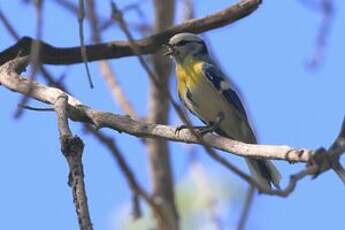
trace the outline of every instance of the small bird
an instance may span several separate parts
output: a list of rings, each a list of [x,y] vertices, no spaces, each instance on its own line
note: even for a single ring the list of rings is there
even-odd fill
[[[189,111],[200,119],[200,120],[207,125],[198,130],[203,133],[215,131],[219,135],[246,143],[257,144],[256,138],[250,126],[244,107],[235,91],[226,77],[209,55],[207,47],[205,43],[198,35],[191,33],[180,33],[173,36],[166,45],[167,51],[165,54],[172,57],[176,64],[176,71],[178,95],[184,105]],[[271,189],[271,183],[279,189],[280,174],[271,161],[261,159],[245,158],[251,172],[256,179],[267,191]]]

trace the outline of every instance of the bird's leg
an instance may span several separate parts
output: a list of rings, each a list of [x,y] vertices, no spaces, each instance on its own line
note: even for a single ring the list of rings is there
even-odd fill
[[[207,133],[215,131],[219,126],[220,124],[224,119],[224,114],[220,112],[216,118],[215,122],[211,122],[205,126],[191,126],[190,128],[195,130],[198,134],[203,135],[207,134]],[[186,125],[181,125],[176,128],[175,133],[176,134],[182,130],[184,129],[188,129],[189,127]]]
[[[178,134],[181,130],[185,129],[189,129],[189,126],[185,125],[181,125],[177,127],[176,126],[175,133],[176,134]],[[203,128],[205,128],[205,126],[190,126],[190,128],[198,131],[199,130]]]
[[[204,135],[208,133],[213,132],[218,128],[220,124],[224,119],[224,113],[220,112],[222,113],[219,113],[214,122],[211,122],[207,125],[202,127],[198,130],[200,135]]]

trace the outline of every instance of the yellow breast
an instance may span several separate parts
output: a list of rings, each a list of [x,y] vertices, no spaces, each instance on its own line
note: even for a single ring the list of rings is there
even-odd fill
[[[194,88],[203,81],[202,70],[202,63],[200,60],[196,60],[192,58],[189,58],[184,62],[180,64],[177,64],[176,68],[177,86],[179,95],[182,95],[183,91],[187,88],[192,89]]]

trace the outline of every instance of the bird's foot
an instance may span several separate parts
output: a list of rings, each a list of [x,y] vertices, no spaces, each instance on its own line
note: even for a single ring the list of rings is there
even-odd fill
[[[213,123],[212,124],[201,127],[200,126],[197,130],[198,134],[202,135],[206,135],[205,134],[214,132],[217,128]]]
[[[179,126],[175,129],[175,135],[178,135],[181,130],[186,129],[190,129],[194,130],[197,134],[202,136],[208,133],[215,131],[215,129],[217,129],[214,124],[209,124],[211,125],[201,126],[194,126],[188,127],[187,125],[183,125]]]
[[[216,122],[211,122],[207,125],[203,127],[201,127],[199,131],[201,135],[206,135],[204,134],[210,133],[216,131],[219,127],[219,126],[224,119],[224,115],[223,113],[219,113],[215,121]]]
[[[208,125],[204,126],[192,126],[190,127],[186,125],[182,125],[178,126],[175,130],[175,135],[178,135],[179,132],[184,129],[189,129],[189,128],[194,130],[198,134],[203,136],[204,135],[208,133],[214,132],[214,131],[218,129],[220,124],[224,119],[224,114],[222,113],[220,113],[217,117],[215,122],[210,122]]]
[[[201,130],[206,127],[208,126],[192,126],[190,127],[186,125],[181,125],[177,127],[176,127],[175,131],[175,135],[178,135],[181,130],[186,129],[192,129],[194,130],[201,135],[202,135],[199,130]]]

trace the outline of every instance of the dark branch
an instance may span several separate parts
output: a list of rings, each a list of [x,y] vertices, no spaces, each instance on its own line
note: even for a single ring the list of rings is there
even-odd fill
[[[162,44],[164,43],[174,34],[186,31],[197,33],[201,33],[210,30],[225,26],[234,22],[248,15],[257,9],[261,2],[261,0],[247,0],[245,1],[241,1],[223,10],[200,19],[193,19],[172,27],[164,31],[139,40],[135,41],[137,47],[140,54],[146,54],[153,53],[159,50]],[[40,63],[45,64],[62,65],[80,63],[82,62],[82,58],[80,46],[64,48],[55,47],[43,41],[40,41],[41,46],[40,53]],[[104,59],[118,58],[135,55],[128,41],[114,41],[111,42],[85,46],[87,53],[88,61],[94,61]],[[0,65],[17,57],[18,53],[22,56],[26,56],[30,54],[31,47],[34,40],[29,37],[24,37],[17,42],[17,43],[0,53]]]

